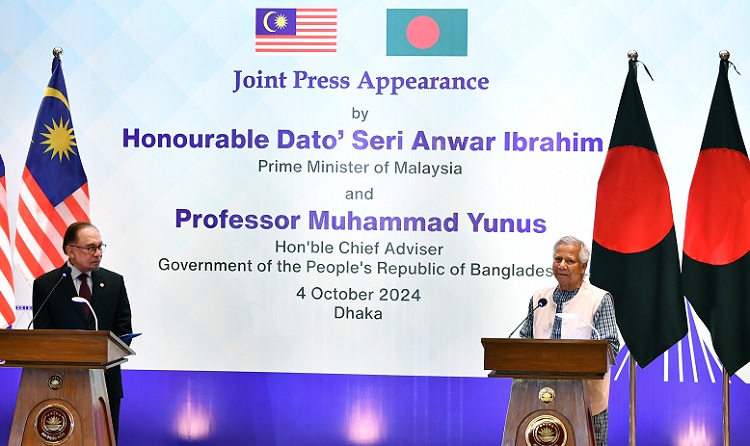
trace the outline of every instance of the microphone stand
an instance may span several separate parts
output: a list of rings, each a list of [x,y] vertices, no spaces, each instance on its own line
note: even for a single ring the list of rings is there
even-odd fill
[[[507,338],[511,338],[515,333],[528,319],[538,308],[544,307],[547,303],[547,299],[545,298],[541,298],[537,303],[537,304],[515,328],[510,334]]]
[[[98,331],[98,319],[96,314],[91,304],[87,299],[80,297],[76,296],[71,298],[72,301],[78,303],[82,303],[86,304],[89,308],[95,320],[95,330]]]
[[[555,316],[561,319],[577,319],[581,321],[586,325],[591,328],[596,337],[595,339],[600,340],[601,338],[599,331],[590,323],[585,320],[577,314],[573,313],[566,313],[556,313]]]

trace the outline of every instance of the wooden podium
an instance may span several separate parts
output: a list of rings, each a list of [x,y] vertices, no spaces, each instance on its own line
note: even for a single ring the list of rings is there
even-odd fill
[[[573,340],[482,338],[484,349],[484,370],[492,370],[489,377],[509,377],[513,380],[502,442],[502,446],[570,446],[595,445],[589,398],[586,380],[603,378],[614,361],[608,340]]]
[[[67,446],[115,445],[114,435],[104,375],[104,370],[127,361],[126,357],[136,353],[112,333],[108,331],[74,330],[56,330],[0,330],[0,360],[6,361],[2,366],[23,368],[9,441],[10,446],[29,445],[58,445],[63,443]]]

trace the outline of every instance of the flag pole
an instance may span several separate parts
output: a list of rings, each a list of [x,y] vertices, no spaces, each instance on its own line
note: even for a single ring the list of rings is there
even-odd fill
[[[618,328],[628,349],[629,401],[629,445],[636,445],[636,409],[637,365],[646,366],[661,355],[688,333],[687,321],[679,267],[679,254],[668,182],[662,166],[637,79],[639,64],[643,65],[649,77],[653,79],[643,63],[638,60],[638,51],[632,50],[627,52],[628,70],[597,190],[592,249],[591,284],[610,292],[616,308]],[[637,193],[633,188],[636,184],[639,189]],[[640,277],[634,282],[631,277]]]
[[[65,255],[55,241],[63,239],[65,228],[71,223],[77,221],[90,221],[90,198],[88,182],[83,166],[73,123],[63,71],[61,57],[63,50],[59,47],[54,47],[50,78],[42,96],[29,147],[27,158],[22,172],[18,198],[18,212],[16,220],[14,259],[18,274],[31,286],[35,278],[65,262]]]
[[[730,416],[729,375],[726,368],[722,366],[723,383],[722,387],[723,395],[723,412],[723,446],[730,446]],[[729,60],[730,54],[727,50],[722,50],[719,54],[720,59],[726,64],[730,64]]]
[[[630,378],[629,387],[629,446],[636,446],[636,362],[631,352],[629,364],[629,374]],[[631,61],[638,62],[638,53],[634,50],[628,52],[628,57]]]
[[[730,446],[730,418],[729,395],[729,376],[726,368],[722,367],[723,373],[723,446]]]
[[[636,362],[633,356],[631,354],[630,359],[629,373],[630,375],[630,382],[629,427],[629,446],[636,446]]]

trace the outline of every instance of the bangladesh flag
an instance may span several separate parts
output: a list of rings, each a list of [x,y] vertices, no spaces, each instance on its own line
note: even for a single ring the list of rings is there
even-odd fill
[[[618,326],[632,356],[641,367],[646,366],[687,334],[687,323],[684,299],[680,287],[680,265],[669,189],[644,106],[637,81],[637,60],[630,60],[629,68],[616,117],[608,150],[598,184],[590,274],[591,283],[610,292],[613,296]]]
[[[387,14],[387,33],[386,52],[387,56],[467,56],[468,24],[468,10],[464,9],[388,9]]]
[[[695,311],[709,329],[715,350],[728,374],[732,375],[750,361],[750,162],[741,134],[728,79],[728,60],[722,60],[707,121],[706,127],[688,197],[683,254],[683,290]]]

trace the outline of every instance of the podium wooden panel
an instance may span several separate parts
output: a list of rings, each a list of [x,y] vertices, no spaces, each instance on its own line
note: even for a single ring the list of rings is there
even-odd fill
[[[570,446],[595,445],[589,398],[586,380],[603,378],[614,361],[608,340],[574,340],[482,338],[484,349],[484,370],[491,370],[490,377],[509,377],[513,380],[502,442],[502,446],[525,446],[529,444],[541,444],[553,446],[565,445]]]
[[[136,353],[112,333],[108,331],[74,330],[0,330],[0,360],[4,360],[3,367],[23,367],[9,441],[10,446],[47,445],[63,444],[67,446],[115,445],[114,435],[104,375],[104,370],[127,361],[126,357]]]

